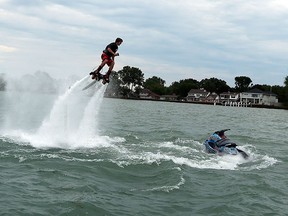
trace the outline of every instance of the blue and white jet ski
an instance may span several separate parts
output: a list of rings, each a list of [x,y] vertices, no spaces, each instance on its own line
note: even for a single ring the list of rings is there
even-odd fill
[[[225,132],[231,129],[225,129],[223,130],[217,131],[215,132],[204,142],[205,150],[207,153],[211,153],[221,155],[242,155],[245,159],[249,157],[247,153],[237,148],[237,144],[231,141],[225,136]]]

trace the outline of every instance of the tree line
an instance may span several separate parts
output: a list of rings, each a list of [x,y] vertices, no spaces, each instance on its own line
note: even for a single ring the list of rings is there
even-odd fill
[[[277,95],[279,102],[288,104],[288,77],[287,75],[284,81],[284,86],[274,85],[273,86],[264,84],[265,85],[258,84],[254,85],[250,77],[244,76],[239,76],[235,77],[235,87],[231,87],[223,80],[214,77],[202,79],[200,82],[192,78],[182,80],[173,82],[170,86],[166,87],[165,85],[166,81],[161,78],[156,76],[144,80],[144,73],[138,68],[126,66],[117,72],[114,72],[111,78],[111,82],[112,84],[108,86],[107,90],[107,94],[111,96],[134,97],[138,97],[141,90],[144,89],[148,89],[153,92],[159,95],[168,95],[175,94],[181,99],[186,97],[191,89],[198,89],[202,88],[209,92],[214,92],[219,95],[224,92],[236,92],[238,93],[250,90],[250,89],[257,88],[263,91],[271,92]]]

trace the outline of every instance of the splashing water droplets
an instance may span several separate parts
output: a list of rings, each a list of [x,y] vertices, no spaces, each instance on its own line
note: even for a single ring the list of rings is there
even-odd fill
[[[91,97],[86,97],[85,92],[81,92],[82,85],[87,82],[87,77],[86,77],[79,81],[78,81],[72,86],[61,96],[56,100],[48,118],[45,119],[35,135],[31,136],[30,139],[31,144],[35,147],[52,147],[67,148],[90,147],[94,141],[94,147],[98,142],[105,141],[97,134],[98,130],[97,119],[103,97],[106,87],[100,83],[96,83],[96,89],[91,87],[94,91]]]

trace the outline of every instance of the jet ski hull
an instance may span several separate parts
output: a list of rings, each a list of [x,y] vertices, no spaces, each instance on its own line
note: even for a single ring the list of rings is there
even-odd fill
[[[248,154],[242,150],[238,149],[236,144],[231,142],[230,143],[228,139],[226,139],[225,142],[222,142],[222,146],[220,143],[216,143],[209,140],[206,140],[204,143],[205,150],[206,152],[211,154],[226,155],[242,155],[244,159],[248,158]]]

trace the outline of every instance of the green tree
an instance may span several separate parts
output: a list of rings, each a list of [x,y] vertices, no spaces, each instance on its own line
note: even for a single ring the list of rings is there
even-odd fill
[[[239,92],[242,92],[247,91],[252,84],[252,80],[249,77],[245,76],[237,76],[239,77],[235,77],[235,90]]]
[[[281,102],[285,102],[285,87],[277,85],[271,87],[272,92],[278,96],[278,101]]]
[[[128,66],[124,66],[122,70],[118,71],[118,74],[122,84],[121,88],[123,91],[123,95],[127,95],[128,96],[132,94],[135,94],[139,88],[143,87],[144,79],[144,75],[140,69],[138,68]],[[129,91],[127,94],[127,90],[129,90]]]
[[[284,102],[287,107],[288,105],[288,76],[286,76],[284,82]]]
[[[255,86],[254,84],[252,88],[254,89],[255,88],[259,89],[263,91],[271,91],[272,87],[273,86],[267,85],[256,84]]]
[[[122,86],[121,88],[121,92],[122,96],[126,98],[131,94],[131,90],[126,86]]]
[[[286,76],[284,82],[284,87],[288,87],[288,76]]]
[[[173,82],[170,87],[169,87],[172,92],[178,95],[182,98],[187,96],[189,91],[192,89],[198,89],[199,87],[199,83],[198,81],[191,78],[189,79],[180,80],[179,82]]]
[[[229,91],[230,87],[228,86],[224,80],[219,79],[212,77],[214,78],[207,79],[207,78],[200,81],[200,87],[204,88],[207,91],[212,92],[210,93],[214,92],[219,95],[220,94],[226,91]]]
[[[144,83],[143,87],[150,90],[155,93],[160,95],[164,95],[166,91],[166,87],[163,85],[165,85],[165,81],[159,77],[153,76],[152,78],[148,78]]]

